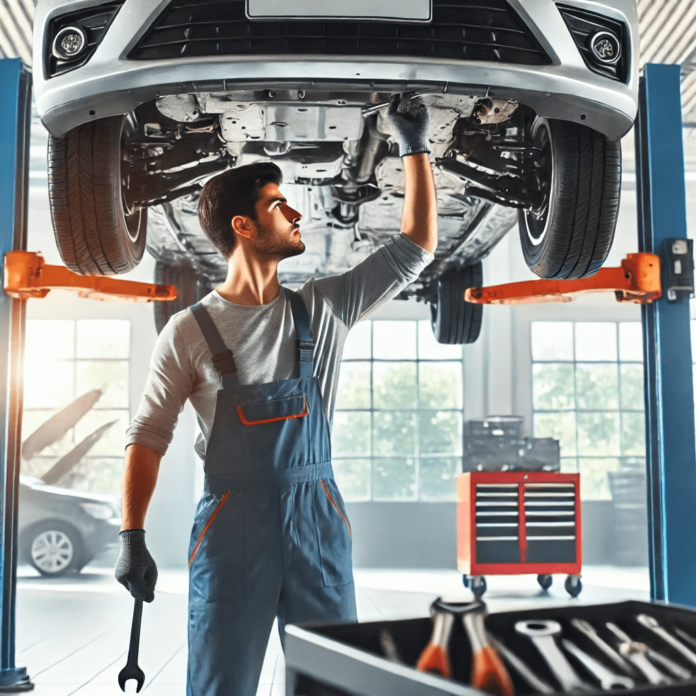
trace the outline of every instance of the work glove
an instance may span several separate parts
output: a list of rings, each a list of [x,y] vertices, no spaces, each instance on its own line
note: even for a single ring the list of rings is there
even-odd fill
[[[429,113],[420,96],[411,97],[410,93],[392,95],[389,100],[389,104],[385,118],[386,122],[397,141],[399,148],[400,157],[431,152],[428,145]]]
[[[154,598],[154,591],[158,575],[157,567],[146,546],[145,539],[145,531],[141,529],[133,529],[120,531],[121,543],[121,551],[115,567],[115,576],[119,583],[125,586],[134,598],[148,602],[152,602]]]

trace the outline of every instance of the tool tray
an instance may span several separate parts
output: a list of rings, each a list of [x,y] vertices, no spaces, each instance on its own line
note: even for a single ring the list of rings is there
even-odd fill
[[[429,618],[354,624],[291,626],[287,628],[285,645],[287,676],[287,696],[437,696],[447,694],[473,696],[485,693],[467,685],[471,666],[470,645],[460,620],[455,622],[449,647],[453,678],[449,680],[417,671],[414,666],[431,637],[432,623]],[[514,626],[520,620],[555,620],[561,624],[564,638],[568,638],[584,651],[609,668],[616,670],[591,640],[571,626],[570,620],[576,618],[588,620],[611,646],[617,645],[613,635],[604,624],[614,622],[635,641],[642,642],[692,672],[695,677],[668,685],[652,686],[635,676],[636,688],[621,692],[653,696],[661,694],[696,694],[696,665],[692,665],[669,644],[634,619],[636,615],[643,613],[653,616],[671,633],[678,627],[696,638],[696,612],[686,608],[633,601],[612,604],[554,607],[489,614],[485,622],[487,630],[510,649],[539,677],[550,685],[557,683],[544,660],[530,640],[516,633]],[[385,658],[379,635],[385,630],[390,633],[403,664],[398,664]],[[596,689],[582,692],[591,696],[606,694],[574,658],[568,654],[568,660],[588,685],[596,685]],[[507,662],[517,696],[530,696],[535,693]]]

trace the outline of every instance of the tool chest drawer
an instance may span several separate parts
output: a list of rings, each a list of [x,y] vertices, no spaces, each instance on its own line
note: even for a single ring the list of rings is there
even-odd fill
[[[458,477],[458,569],[468,575],[542,573],[559,573],[578,574],[581,567],[581,515],[579,493],[579,475],[542,472],[469,472]]]
[[[438,696],[442,695],[481,696],[485,693],[469,686],[472,664],[471,645],[460,621],[454,625],[448,647],[452,671],[450,679],[416,670],[415,666],[434,629],[430,617],[405,620],[351,624],[292,626],[287,627],[285,647],[287,696]],[[599,676],[575,657],[567,655],[567,644],[608,668],[613,664],[574,623],[580,620],[594,629],[618,653],[619,642],[607,628],[607,624],[615,625],[619,631],[653,654],[649,658],[659,664],[654,655],[683,674],[677,678],[661,665],[658,672],[667,677],[662,684],[653,685],[638,671],[632,679],[622,678],[630,687],[620,691],[648,696],[696,694],[696,664],[691,663],[686,655],[696,648],[686,640],[696,641],[696,612],[685,608],[630,601],[615,604],[570,606],[489,614],[485,619],[485,629],[488,636],[530,670],[545,686],[545,692],[533,689],[500,651],[512,681],[516,696],[532,696],[538,692],[560,696],[568,691],[561,688],[551,669],[531,640],[515,629],[521,621],[536,626],[548,622],[557,622],[562,632],[555,640],[582,684],[581,692],[590,696],[600,696],[608,691],[601,686]],[[642,614],[676,637],[687,652],[681,652],[639,621]]]

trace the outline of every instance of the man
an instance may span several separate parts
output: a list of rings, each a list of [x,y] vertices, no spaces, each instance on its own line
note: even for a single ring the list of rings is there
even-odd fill
[[[277,262],[304,251],[300,229],[301,215],[290,207],[280,191],[281,172],[273,163],[263,162],[227,171],[208,181],[200,195],[199,216],[203,230],[229,262],[227,280],[199,304],[175,315],[159,336],[138,413],[129,430],[124,474],[122,547],[115,576],[137,598],[152,602],[158,570],[145,545],[145,514],[156,484],[160,460],[171,440],[174,427],[187,397],[197,411],[202,432],[195,448],[204,460],[205,491],[197,510],[189,548],[189,639],[188,696],[255,696],[271,626],[277,617],[282,638],[285,624],[313,621],[356,621],[351,557],[352,535],[342,500],[332,475],[329,431],[342,350],[349,328],[416,279],[432,258],[437,244],[436,194],[428,155],[428,112],[420,99],[394,95],[386,115],[403,157],[405,190],[402,232],[348,273],[306,282],[296,294],[278,284]]]

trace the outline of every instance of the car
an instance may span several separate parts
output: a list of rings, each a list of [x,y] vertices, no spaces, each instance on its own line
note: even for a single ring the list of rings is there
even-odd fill
[[[121,522],[120,506],[117,497],[82,492],[48,485],[39,479],[21,474],[20,481],[19,525],[18,531],[19,547],[19,562],[31,564],[42,576],[53,578],[61,577],[71,572],[78,572],[97,555],[118,545]]]
[[[173,303],[155,303],[159,330],[172,313],[192,304],[226,276],[226,262],[201,232],[195,211],[202,183],[222,170],[264,159],[278,163],[284,174],[286,196],[304,215],[305,254],[282,262],[280,281],[295,286],[309,278],[346,271],[400,229],[404,171],[381,107],[394,92],[417,92],[429,107],[431,155],[436,174],[440,239],[434,260],[400,296],[429,303],[435,336],[440,343],[472,343],[479,334],[482,307],[463,302],[464,289],[482,284],[481,261],[516,223],[527,266],[544,279],[573,279],[596,273],[610,252],[618,213],[621,179],[620,138],[632,128],[637,112],[638,66],[637,13],[634,0],[385,0],[353,3],[263,0],[37,0],[35,23],[34,82],[37,111],[50,134],[48,149],[49,195],[57,245],[67,267],[82,274],[120,274],[136,267],[146,250],[156,258],[156,281],[175,284],[181,296]]]

